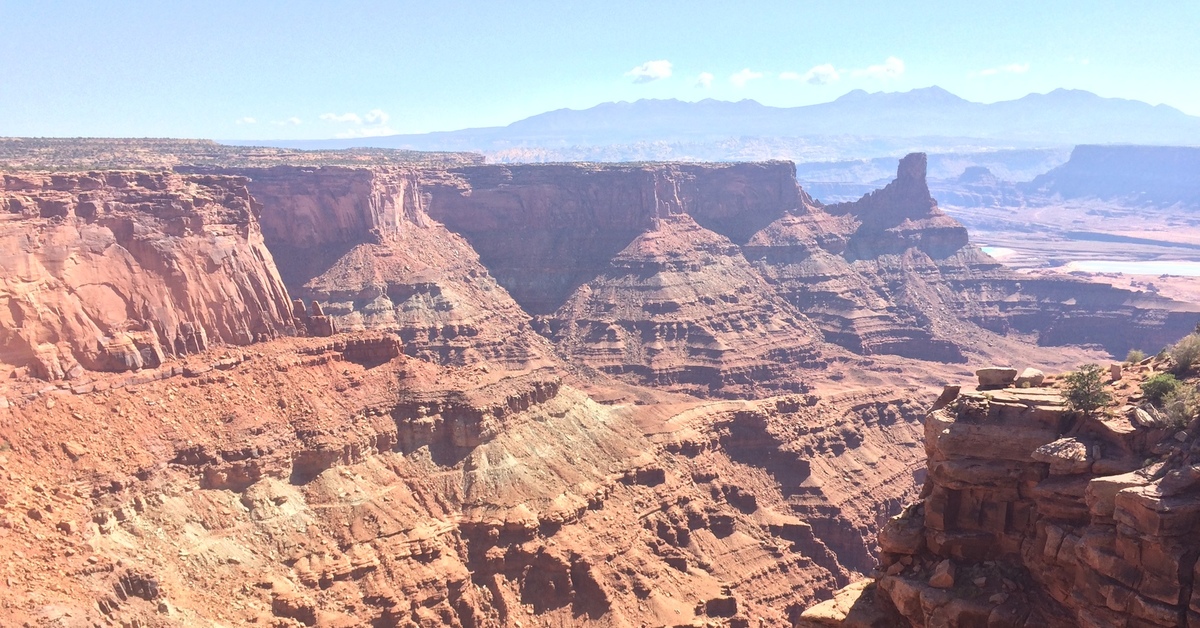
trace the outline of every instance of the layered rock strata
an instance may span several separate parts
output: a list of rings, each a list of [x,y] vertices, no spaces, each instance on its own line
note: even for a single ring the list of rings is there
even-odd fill
[[[291,303],[257,223],[258,207],[241,178],[124,172],[4,175],[0,183],[0,330],[0,362],[8,368],[19,367],[48,380],[85,378],[85,371],[124,371],[157,366],[169,357],[201,352],[212,342],[240,345],[295,332]]]
[[[492,278],[469,243],[427,216],[428,190],[446,179],[444,171],[397,167],[356,168],[279,166],[270,168],[223,169],[218,171],[248,177],[251,192],[263,205],[262,222],[265,241],[277,258],[281,275],[295,296],[318,303],[327,317],[342,330],[387,329],[396,330],[410,354],[449,364],[468,364],[483,360],[518,369],[543,363],[549,347],[529,326],[530,318]]]
[[[961,363],[985,346],[1006,347],[1005,335],[1034,336],[1040,344],[1100,345],[1116,354],[1135,346],[1156,346],[1188,330],[1200,316],[1198,307],[1066,278],[1033,279],[1012,274],[968,243],[965,229],[938,209],[926,185],[924,155],[902,159],[895,182],[855,202],[822,207],[798,188],[789,163],[612,165],[326,168],[280,167],[221,171],[250,177],[250,190],[263,204],[263,231],[293,295],[317,302],[341,329],[397,329],[409,353],[455,365],[484,360],[518,368],[544,363],[553,342],[562,358],[638,383],[724,396],[803,390],[809,383],[796,367],[821,367],[849,356],[827,342],[856,353]]]
[[[9,397],[0,411],[0,504],[0,547],[19,549],[21,559],[0,565],[7,586],[0,596],[5,618],[17,622],[89,621],[132,624],[399,625],[413,626],[749,624],[751,617],[784,625],[812,599],[846,583],[869,561],[862,539],[893,503],[914,498],[907,453],[919,442],[919,414],[904,391],[865,390],[827,398],[788,396],[759,401],[604,407],[561,381],[552,370],[500,374],[485,368],[446,368],[403,356],[394,334],[356,332],[328,338],[280,339],[222,359],[214,350],[189,357],[184,369],[134,381],[104,380],[90,392],[56,389]]]
[[[789,214],[753,236],[743,251],[782,296],[817,323],[827,339],[861,354],[888,353],[927,360],[962,362],[982,345],[995,343],[995,335],[1028,335],[1040,345],[1097,345],[1118,356],[1137,346],[1162,347],[1190,330],[1200,318],[1200,306],[1064,277],[1029,278],[1007,270],[969,243],[964,227],[940,211],[926,186],[924,154],[905,156],[892,183],[852,203],[810,208]]]
[[[481,260],[527,311],[538,316],[535,325],[571,360],[640,383],[672,387],[703,394],[743,394],[753,389],[802,390],[805,385],[796,368],[822,365],[820,335],[807,318],[779,298],[742,255],[739,244],[763,226],[809,200],[795,184],[791,163],[718,165],[473,167],[451,171],[462,183],[433,189],[429,214],[465,236],[480,253]]]
[[[801,625],[1026,626],[1188,626],[1200,624],[1200,604],[1193,586],[1200,547],[1193,534],[1200,520],[1200,484],[1195,425],[1171,426],[1152,411],[1128,403],[1091,416],[1068,411],[1057,387],[1034,387],[977,391],[947,390],[925,420],[928,479],[921,498],[888,523],[879,533],[880,561],[877,582],[848,589],[839,600],[809,611]],[[1160,361],[1126,368],[1112,387],[1117,399],[1137,403],[1137,385],[1164,365]]]

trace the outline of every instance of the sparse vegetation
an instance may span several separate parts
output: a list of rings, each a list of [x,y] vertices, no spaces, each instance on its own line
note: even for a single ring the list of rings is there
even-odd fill
[[[1139,363],[1147,357],[1145,353],[1139,349],[1131,349],[1127,354],[1125,359],[1126,363],[1132,364]]]
[[[1174,364],[1174,371],[1181,374],[1185,373],[1200,362],[1200,333],[1192,333],[1182,339],[1168,350],[1168,352]]]
[[[1194,386],[1181,386],[1164,397],[1162,402],[1163,410],[1169,424],[1180,429],[1185,427],[1200,414],[1200,392]]]
[[[1166,396],[1175,392],[1179,385],[1178,379],[1174,375],[1166,373],[1153,376],[1141,384],[1141,390],[1146,400],[1153,405],[1161,407]]]
[[[1112,395],[1105,390],[1104,378],[1107,370],[1096,364],[1088,364],[1069,374],[1065,378],[1065,396],[1069,407],[1074,410],[1086,414],[1092,414],[1112,401]]]

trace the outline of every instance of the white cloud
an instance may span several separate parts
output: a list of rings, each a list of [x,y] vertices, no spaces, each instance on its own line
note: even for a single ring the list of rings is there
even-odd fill
[[[364,116],[365,121],[369,123],[376,123],[383,124],[387,123],[390,117],[387,113],[380,109],[373,109]]]
[[[900,59],[893,56],[886,59],[882,64],[872,65],[864,69],[856,69],[852,71],[852,76],[857,77],[861,77],[874,78],[884,80],[897,78],[903,74],[905,70],[904,62]]]
[[[343,123],[349,123],[362,124],[362,119],[358,114],[350,112],[350,113],[341,114],[327,113],[320,115],[320,120]]]
[[[634,83],[645,83],[667,78],[671,76],[672,72],[672,63],[666,60],[656,60],[646,62],[636,67],[625,73],[625,76],[632,77]]]
[[[823,85],[836,81],[840,79],[840,74],[833,65],[828,63],[815,66],[802,75],[796,72],[789,71],[780,73],[779,78],[783,80],[787,80],[798,81],[802,80],[810,84],[819,85]]]
[[[697,78],[695,85],[695,87],[698,87],[707,89],[711,87],[715,77],[711,72],[701,72]]]
[[[300,125],[303,121],[299,118],[294,116],[283,120],[275,120],[270,123],[277,126]]]
[[[1016,74],[1023,74],[1029,71],[1030,67],[1030,63],[1019,64],[1013,63],[994,68],[990,68],[982,70],[969,72],[968,77],[991,76],[1003,73]]]
[[[745,86],[749,81],[762,78],[765,75],[761,72],[752,71],[748,68],[745,68],[731,75],[730,80],[734,85],[740,88]]]
[[[246,116],[248,117],[243,117],[236,120],[235,123],[240,125],[245,124],[254,124],[258,121],[255,118]]]
[[[806,72],[803,78],[807,83],[817,85],[822,85],[834,82],[840,80],[840,75],[833,65],[828,63],[815,66]]]

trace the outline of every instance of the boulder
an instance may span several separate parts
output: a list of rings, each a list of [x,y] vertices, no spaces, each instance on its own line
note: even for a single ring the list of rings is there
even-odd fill
[[[724,595],[709,599],[705,603],[705,614],[711,617],[731,617],[737,613],[737,600],[732,596]]]
[[[1007,367],[986,367],[977,370],[976,373],[979,388],[1002,388],[1011,385],[1015,380],[1018,373],[1016,369]]]
[[[1107,519],[1113,516],[1115,498],[1118,492],[1128,488],[1149,485],[1150,479],[1141,471],[1135,471],[1123,474],[1100,477],[1092,479],[1088,484],[1085,491],[1085,499],[1092,516],[1098,519]]]
[[[1016,379],[1014,384],[1018,387],[1038,387],[1043,384],[1045,377],[1044,372],[1038,369],[1032,368],[1024,368]]]
[[[888,553],[910,555],[918,554],[925,550],[924,519],[923,507],[918,506],[908,508],[902,513],[891,518],[878,533],[878,542],[881,550]]]
[[[1050,464],[1050,475],[1068,475],[1089,472],[1093,461],[1088,445],[1074,438],[1067,437],[1059,439],[1037,448],[1032,454],[1033,460]]]
[[[1159,482],[1159,490],[1162,495],[1167,496],[1178,495],[1189,491],[1200,485],[1200,465],[1189,465],[1168,472]]]
[[[949,559],[944,559],[935,568],[933,573],[928,582],[931,587],[943,589],[948,589],[953,587],[955,583],[956,572],[956,568],[953,562]]]

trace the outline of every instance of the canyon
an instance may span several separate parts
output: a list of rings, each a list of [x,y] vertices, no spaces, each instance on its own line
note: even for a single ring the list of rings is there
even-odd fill
[[[1059,275],[1031,277],[1007,269],[971,243],[966,229],[933,200],[926,180],[926,155],[913,153],[900,161],[894,181],[860,199],[826,206],[797,185],[792,163],[487,165],[475,155],[171,149],[170,145],[38,143],[36,152],[9,145],[0,175],[0,544],[16,558],[1,567],[0,615],[17,625],[794,625],[808,606],[901,559],[874,539],[932,525],[939,498],[945,521],[985,498],[951,474],[1000,463],[930,466],[925,455],[953,439],[930,438],[928,406],[943,385],[970,377],[976,367],[1020,359],[1055,373],[1135,349],[1156,350],[1192,331],[1200,305]],[[1008,406],[1039,406],[1039,389],[968,393],[929,414],[951,424],[949,412],[1005,413]],[[946,538],[920,549],[961,559],[986,541],[976,529],[936,528]],[[1087,433],[1129,466],[1145,437]],[[1051,494],[1064,511],[1057,539],[1083,537],[1077,504]],[[946,460],[987,455],[964,437]],[[1062,422],[1051,408],[1032,412],[1035,421]]]

